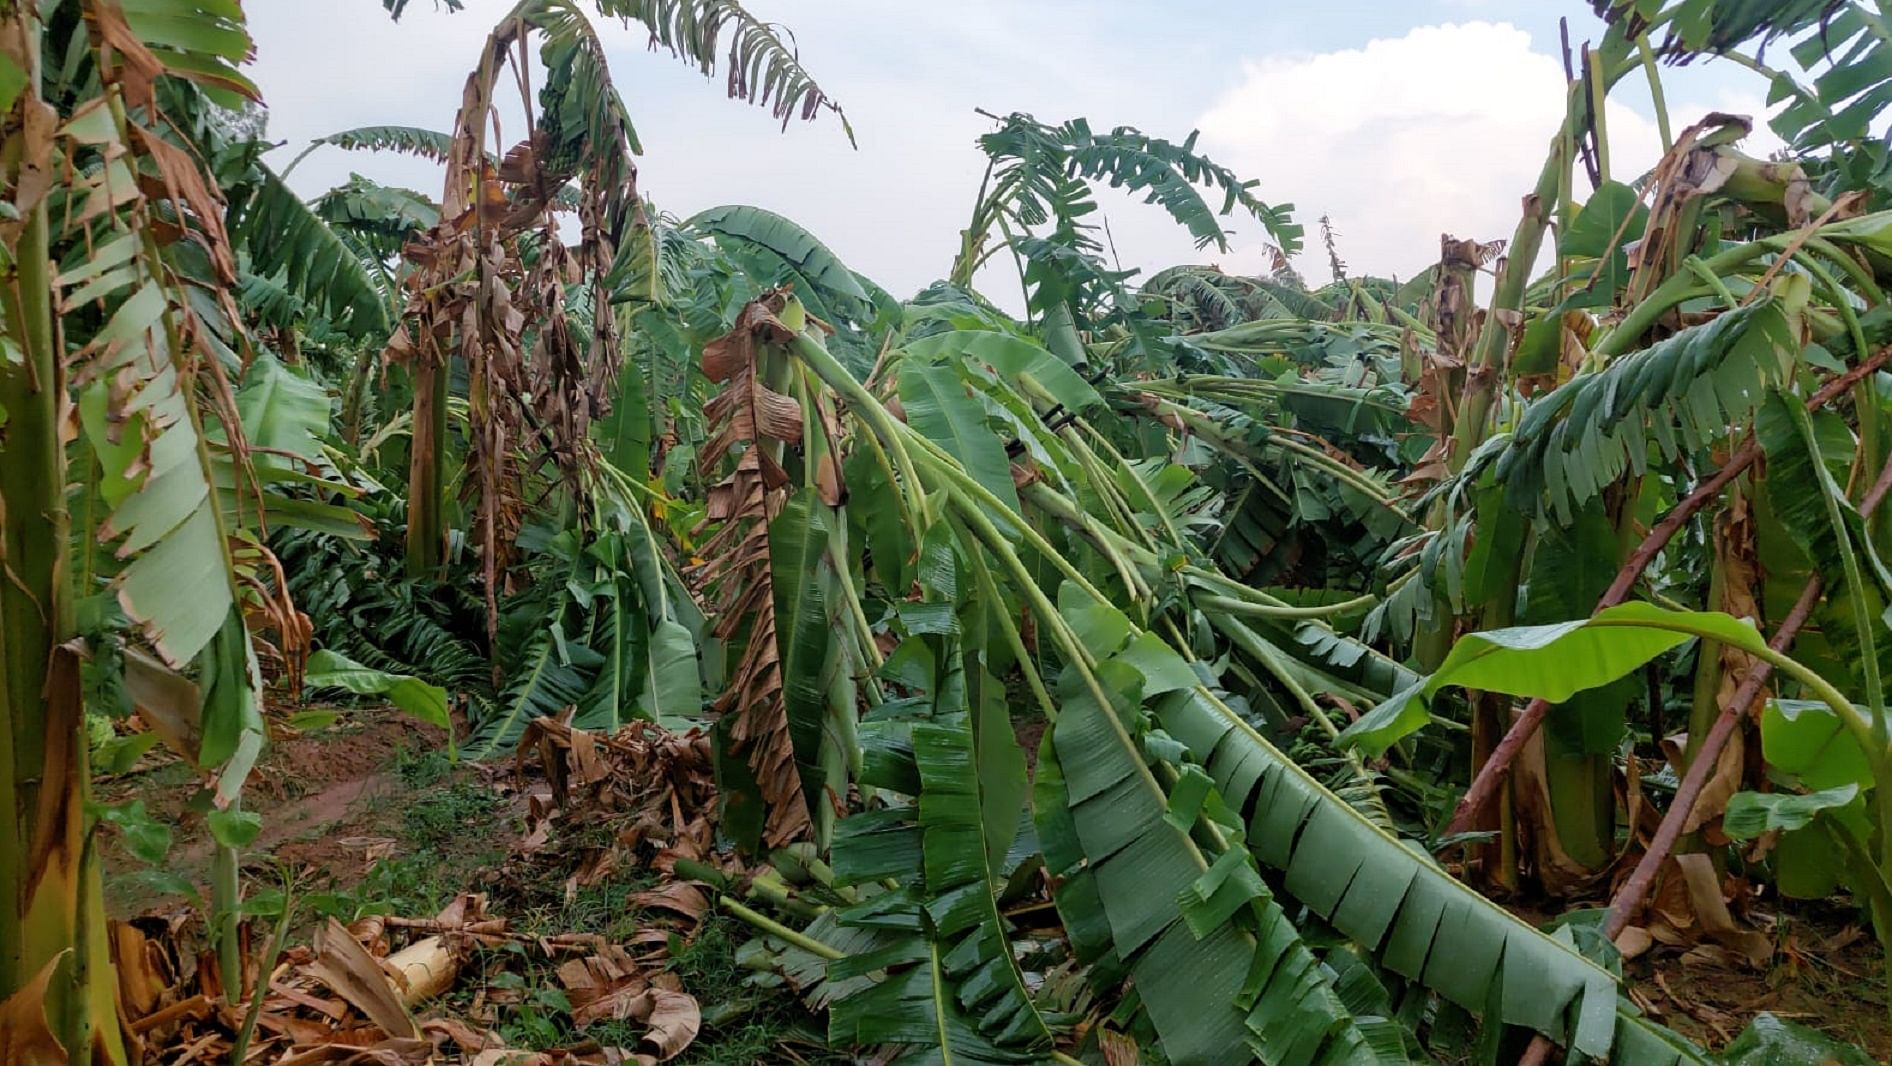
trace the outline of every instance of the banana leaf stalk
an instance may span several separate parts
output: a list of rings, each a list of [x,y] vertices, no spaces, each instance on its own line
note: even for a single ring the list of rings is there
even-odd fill
[[[1754,664],[1707,731],[1650,844],[1628,878],[1609,903],[1602,934],[1612,941],[1626,928],[1642,906],[1663,864],[1667,861],[1706,783],[1714,774],[1720,753],[1732,736],[1736,725],[1745,717],[1775,668],[1771,662],[1761,661]],[[1768,643],[1784,655],[1810,615],[1824,588],[1820,576],[1813,576]]]

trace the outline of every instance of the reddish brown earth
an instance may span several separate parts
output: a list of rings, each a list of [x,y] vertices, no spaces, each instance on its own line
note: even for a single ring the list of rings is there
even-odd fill
[[[1793,905],[1774,920],[1775,955],[1769,964],[1756,967],[1732,954],[1711,948],[1686,951],[1661,949],[1625,968],[1637,1002],[1666,1025],[1711,1048],[1720,1048],[1740,1032],[1754,1014],[1766,1011],[1866,1049],[1876,1061],[1892,1061],[1892,1025],[1886,1009],[1884,958],[1862,914],[1841,907]]]
[[[343,879],[359,875],[393,844],[400,823],[399,780],[392,768],[401,752],[428,751],[445,745],[442,731],[415,722],[390,709],[351,710],[335,724],[316,732],[276,737],[251,777],[244,806],[262,816],[262,832],[245,857],[250,863],[270,856],[296,867],[319,869]],[[163,867],[195,884],[207,883],[214,848],[200,815],[189,808],[200,784],[180,760],[159,748],[130,773],[99,782],[98,799],[109,804],[140,798],[154,818],[173,827],[173,845]],[[115,914],[131,914],[170,901],[165,894],[136,877],[143,864],[128,854],[117,837],[108,836],[104,844],[108,908]]]

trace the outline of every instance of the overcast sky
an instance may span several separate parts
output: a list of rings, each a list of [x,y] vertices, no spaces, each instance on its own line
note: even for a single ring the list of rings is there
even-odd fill
[[[613,73],[642,137],[641,186],[664,210],[682,216],[723,203],[749,203],[781,212],[804,224],[850,264],[902,297],[947,272],[984,165],[973,140],[991,124],[974,111],[1028,111],[1050,123],[1084,115],[1098,129],[1124,124],[1177,140],[1200,128],[1202,150],[1260,184],[1255,192],[1268,203],[1291,202],[1312,238],[1319,215],[1331,215],[1353,272],[1410,276],[1436,258],[1440,232],[1488,240],[1509,235],[1562,111],[1557,18],[1568,15],[1573,42],[1602,35],[1585,0],[960,0],[947,4],[886,0],[752,0],[750,10],[793,29],[806,67],[845,108],[860,143],[854,150],[831,117],[781,130],[766,111],[724,99],[724,85],[647,48],[642,30],[602,22]],[[388,22],[376,0],[251,0],[246,6],[258,49],[253,74],[264,94],[279,167],[313,137],[360,125],[395,124],[448,129],[481,43],[510,0],[472,0],[456,15],[413,0],[400,24]],[[1250,274],[1265,269],[1259,225],[1235,222],[1231,252],[1200,251],[1157,208],[1106,195],[1104,211],[1121,264],[1148,272],[1179,261],[1205,261]],[[1676,129],[1715,109],[1762,116],[1766,84],[1726,63],[1663,71]],[[291,184],[312,196],[353,172],[440,195],[439,168],[416,160],[321,148],[295,170]],[[1659,144],[1643,79],[1632,76],[1618,89],[1607,117],[1617,178],[1653,163]],[[1314,239],[1297,265],[1314,283],[1327,280],[1325,256]],[[980,281],[1000,302],[1017,307],[1016,281],[989,274]],[[1747,149],[1762,155],[1777,144],[1763,124]]]

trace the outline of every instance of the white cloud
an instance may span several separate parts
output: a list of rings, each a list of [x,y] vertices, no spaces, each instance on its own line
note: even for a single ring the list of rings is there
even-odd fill
[[[1047,122],[1086,114],[1099,129],[1126,123],[1177,141],[1200,124],[1205,152],[1243,176],[1257,178],[1264,201],[1293,201],[1309,230],[1323,210],[1333,216],[1354,269],[1409,276],[1434,259],[1440,231],[1485,239],[1509,235],[1561,112],[1562,65],[1514,27],[1483,22],[1427,27],[1344,51],[1262,57],[1239,69],[1198,40],[1173,39],[1106,5],[1093,20],[1070,23],[1076,0],[1020,5],[1010,0],[966,0],[947,15],[868,0],[828,0],[815,6],[756,0],[757,14],[794,23],[808,64],[847,106],[861,145],[851,151],[830,119],[780,132],[765,112],[722,100],[722,85],[646,48],[646,35],[602,20],[598,26],[648,152],[639,163],[644,187],[664,209],[684,215],[718,203],[752,203],[786,213],[818,235],[850,264],[902,295],[947,272],[985,163],[973,140],[990,125],[973,108],[1031,110]],[[414,0],[402,22],[336,18],[328,3],[250,4],[259,60],[252,69],[270,106],[270,136],[290,143],[271,158],[282,166],[313,137],[360,124],[450,125],[468,68],[509,0],[470,0],[465,14],[442,15],[429,0]],[[1198,251],[1161,210],[1116,191],[1099,190],[1121,265],[1151,271],[1181,261],[1219,261],[1230,270],[1264,270],[1260,226],[1237,217],[1234,253]],[[441,171],[423,160],[323,149],[296,169],[294,185],[309,195],[345,179],[351,169],[438,195]],[[1700,66],[1665,72],[1671,100],[1708,99],[1712,107],[1675,105],[1677,128],[1710,109],[1757,112],[1760,90],[1741,98]],[[1655,125],[1625,105],[1608,112],[1619,178],[1656,158]],[[1001,256],[981,281],[991,296],[1016,309],[1023,301]],[[1646,110],[1640,73],[1630,75],[1615,94]],[[1312,279],[1326,277],[1318,250],[1302,266]]]
[[[1325,279],[1314,221],[1327,213],[1340,236],[1339,250],[1353,271],[1409,277],[1436,259],[1440,234],[1487,240],[1510,236],[1519,216],[1521,196],[1534,185],[1562,114],[1565,77],[1558,58],[1532,49],[1529,34],[1509,24],[1482,22],[1417,27],[1401,37],[1372,40],[1360,48],[1289,57],[1270,57],[1246,64],[1242,78],[1199,119],[1206,146],[1240,172],[1258,176],[1263,198],[1293,202],[1311,237],[1300,267],[1312,278]],[[1605,111],[1615,179],[1629,180],[1656,162],[1661,144],[1654,121],[1613,98]],[[1671,106],[1677,130],[1714,108],[1760,114],[1761,99],[1721,94],[1714,107]],[[1763,130],[1747,147],[1763,153],[1776,144]],[[1579,169],[1579,198],[1587,190]],[[1634,89],[1626,80],[1617,96]]]
[[[754,204],[787,214],[811,230],[852,265],[903,296],[947,272],[985,163],[973,141],[991,125],[973,109],[1038,108],[1047,119],[1092,112],[1116,122],[1129,87],[1088,76],[1100,49],[1089,45],[1037,58],[1035,45],[1056,27],[1053,10],[1012,13],[1007,0],[973,0],[945,14],[883,10],[878,0],[831,0],[807,11],[775,0],[750,5],[762,17],[785,17],[794,24],[807,64],[846,106],[861,146],[851,150],[831,116],[782,131],[767,111],[724,100],[722,71],[713,80],[647,46],[647,33],[598,18],[615,82],[627,100],[647,153],[639,161],[640,185],[664,210],[683,216],[724,202]],[[370,10],[360,19],[336,19],[327,4],[279,2],[256,5],[250,19],[259,57],[253,71],[270,106],[270,136],[289,143],[271,158],[281,167],[313,137],[360,125],[407,124],[445,131],[451,125],[467,72],[477,61],[484,38],[511,0],[469,0],[465,13],[447,16],[428,0],[414,0],[398,25]],[[298,191],[311,196],[358,172],[439,195],[441,170],[425,160],[323,149],[309,156],[292,177]],[[500,94],[508,103],[507,138],[520,133],[512,93]],[[988,72],[980,78],[965,77],[967,62]],[[913,49],[916,34],[928,47]]]

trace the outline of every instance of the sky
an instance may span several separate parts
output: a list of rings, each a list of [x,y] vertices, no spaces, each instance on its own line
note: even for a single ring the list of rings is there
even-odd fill
[[[1257,184],[1264,202],[1293,204],[1311,239],[1295,265],[1315,284],[1330,276],[1315,220],[1327,214],[1350,272],[1409,277],[1436,259],[1440,234],[1485,240],[1509,236],[1561,116],[1563,85],[1557,20],[1568,16],[1573,44],[1602,34],[1585,0],[954,0],[751,0],[747,8],[792,30],[804,64],[845,111],[860,143],[854,149],[832,116],[782,129],[766,110],[726,99],[723,83],[648,47],[643,30],[601,20],[613,75],[641,135],[640,187],[664,211],[682,217],[719,204],[752,204],[785,214],[810,230],[851,266],[903,297],[947,273],[985,165],[974,140],[992,124],[977,112],[1026,111],[1049,123],[1084,115],[1096,129],[1127,125],[1177,141],[1200,129],[1199,149]],[[251,73],[263,93],[280,168],[315,137],[363,124],[450,128],[467,73],[509,0],[468,0],[462,13],[413,0],[399,24],[387,21],[376,0],[251,0],[246,6],[258,53]],[[1178,262],[1215,262],[1230,272],[1261,273],[1268,261],[1259,224],[1231,219],[1230,250],[1201,250],[1158,208],[1108,190],[1100,199],[1118,263],[1148,273]],[[1779,144],[1764,127],[1765,83],[1724,63],[1662,71],[1671,118],[1677,130],[1716,109],[1757,117],[1747,151],[1764,155]],[[421,160],[320,148],[294,168],[290,184],[311,197],[356,173],[440,195],[441,170]],[[1613,92],[1607,114],[1614,177],[1631,178],[1654,162],[1660,147],[1647,87],[1634,75]],[[1016,310],[1016,277],[991,269],[978,280],[991,297]]]

